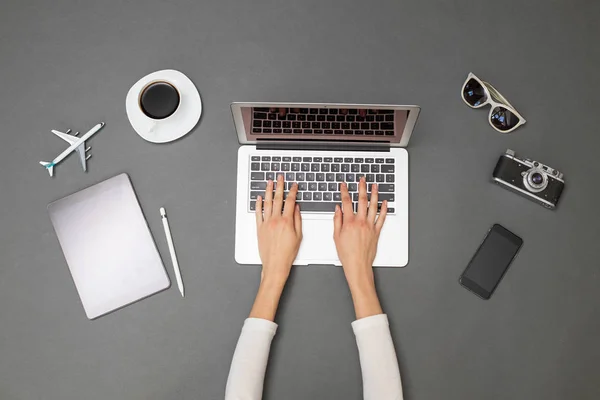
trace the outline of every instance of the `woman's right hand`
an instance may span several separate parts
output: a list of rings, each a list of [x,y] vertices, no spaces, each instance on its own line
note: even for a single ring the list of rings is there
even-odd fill
[[[344,272],[354,301],[357,318],[361,318],[382,313],[378,298],[376,293],[372,266],[376,255],[378,241],[387,213],[387,201],[383,202],[379,218],[377,214],[378,194],[376,183],[372,185],[370,205],[367,198],[367,191],[365,179],[361,178],[359,185],[359,197],[357,214],[354,213],[351,199],[346,184],[342,183],[341,187],[342,207],[336,206],[334,218],[334,239],[339,258],[342,263]]]

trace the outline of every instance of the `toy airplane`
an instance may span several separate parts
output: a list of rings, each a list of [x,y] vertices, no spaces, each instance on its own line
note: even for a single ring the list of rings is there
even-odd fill
[[[102,122],[96,125],[82,136],[78,137],[79,132],[77,132],[73,135],[69,134],[70,129],[65,133],[55,130],[50,131],[70,144],[70,145],[67,149],[57,156],[53,161],[49,162],[40,161],[40,164],[48,170],[50,176],[53,176],[53,167],[58,164],[74,151],[78,152],[83,169],[85,171],[87,170],[86,161],[92,156],[85,154],[92,148],[85,148],[85,141],[90,138],[101,129],[102,129],[106,123]]]

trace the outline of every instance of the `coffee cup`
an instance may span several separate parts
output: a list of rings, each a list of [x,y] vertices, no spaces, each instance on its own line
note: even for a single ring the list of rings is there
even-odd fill
[[[197,89],[192,81],[180,71],[168,69],[153,72],[141,78],[128,90],[125,103],[127,116],[135,132],[148,141],[154,143],[165,143],[173,141],[189,133],[198,122],[202,113],[202,103]]]
[[[181,96],[175,85],[163,80],[156,80],[147,84],[140,92],[138,100],[138,104],[142,112],[149,118],[156,121],[164,120],[174,115],[179,108],[181,100]]]

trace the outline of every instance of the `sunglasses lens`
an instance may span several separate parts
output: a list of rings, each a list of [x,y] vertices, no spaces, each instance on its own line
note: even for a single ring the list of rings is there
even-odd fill
[[[484,103],[488,99],[483,86],[476,80],[471,77],[464,87],[463,92],[463,96],[467,103],[473,107],[477,107]]]
[[[510,111],[503,107],[497,107],[492,110],[491,121],[492,125],[501,131],[507,131],[515,127],[519,122],[519,117],[518,117]]]

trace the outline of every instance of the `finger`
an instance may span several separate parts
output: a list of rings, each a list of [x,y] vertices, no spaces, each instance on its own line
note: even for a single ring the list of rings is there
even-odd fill
[[[352,203],[347,187],[347,185],[345,182],[341,183],[341,191],[342,207],[344,221],[345,220],[353,218],[354,214]]]
[[[262,196],[258,195],[256,201],[255,211],[257,227],[261,226],[263,222],[262,205]]]
[[[366,181],[364,177],[363,176],[360,180],[359,185],[359,193],[358,210],[357,215],[361,218],[365,218],[367,214],[367,207],[368,201],[367,192]]]
[[[337,204],[335,208],[334,219],[334,238],[338,236],[342,228],[342,213],[341,208]]]
[[[295,205],[294,210],[294,227],[297,234],[301,237],[302,237],[302,222],[300,210],[300,206],[299,205]]]
[[[266,193],[265,191],[264,215],[264,219],[265,221],[269,219],[271,217],[272,213],[273,188],[273,181],[269,180],[267,184]]]
[[[279,175],[277,178],[277,185],[274,198],[273,205],[273,216],[281,216],[283,203],[284,182],[283,175]]]
[[[285,108],[279,108],[279,115],[280,117],[284,117],[286,115],[287,111],[287,109]]]
[[[384,201],[381,208],[380,214],[375,224],[376,230],[378,235],[380,233],[385,221],[387,213],[387,200],[384,200]]]
[[[365,117],[367,113],[367,110],[365,109],[360,109],[359,111],[359,115],[363,117]]]
[[[367,218],[367,220],[374,225],[377,214],[378,198],[378,188],[376,183],[373,183],[371,189],[371,194],[368,211]]]
[[[296,196],[298,191],[298,187],[297,183],[294,183],[286,198],[285,204],[284,207],[283,215],[291,217],[294,213]]]

